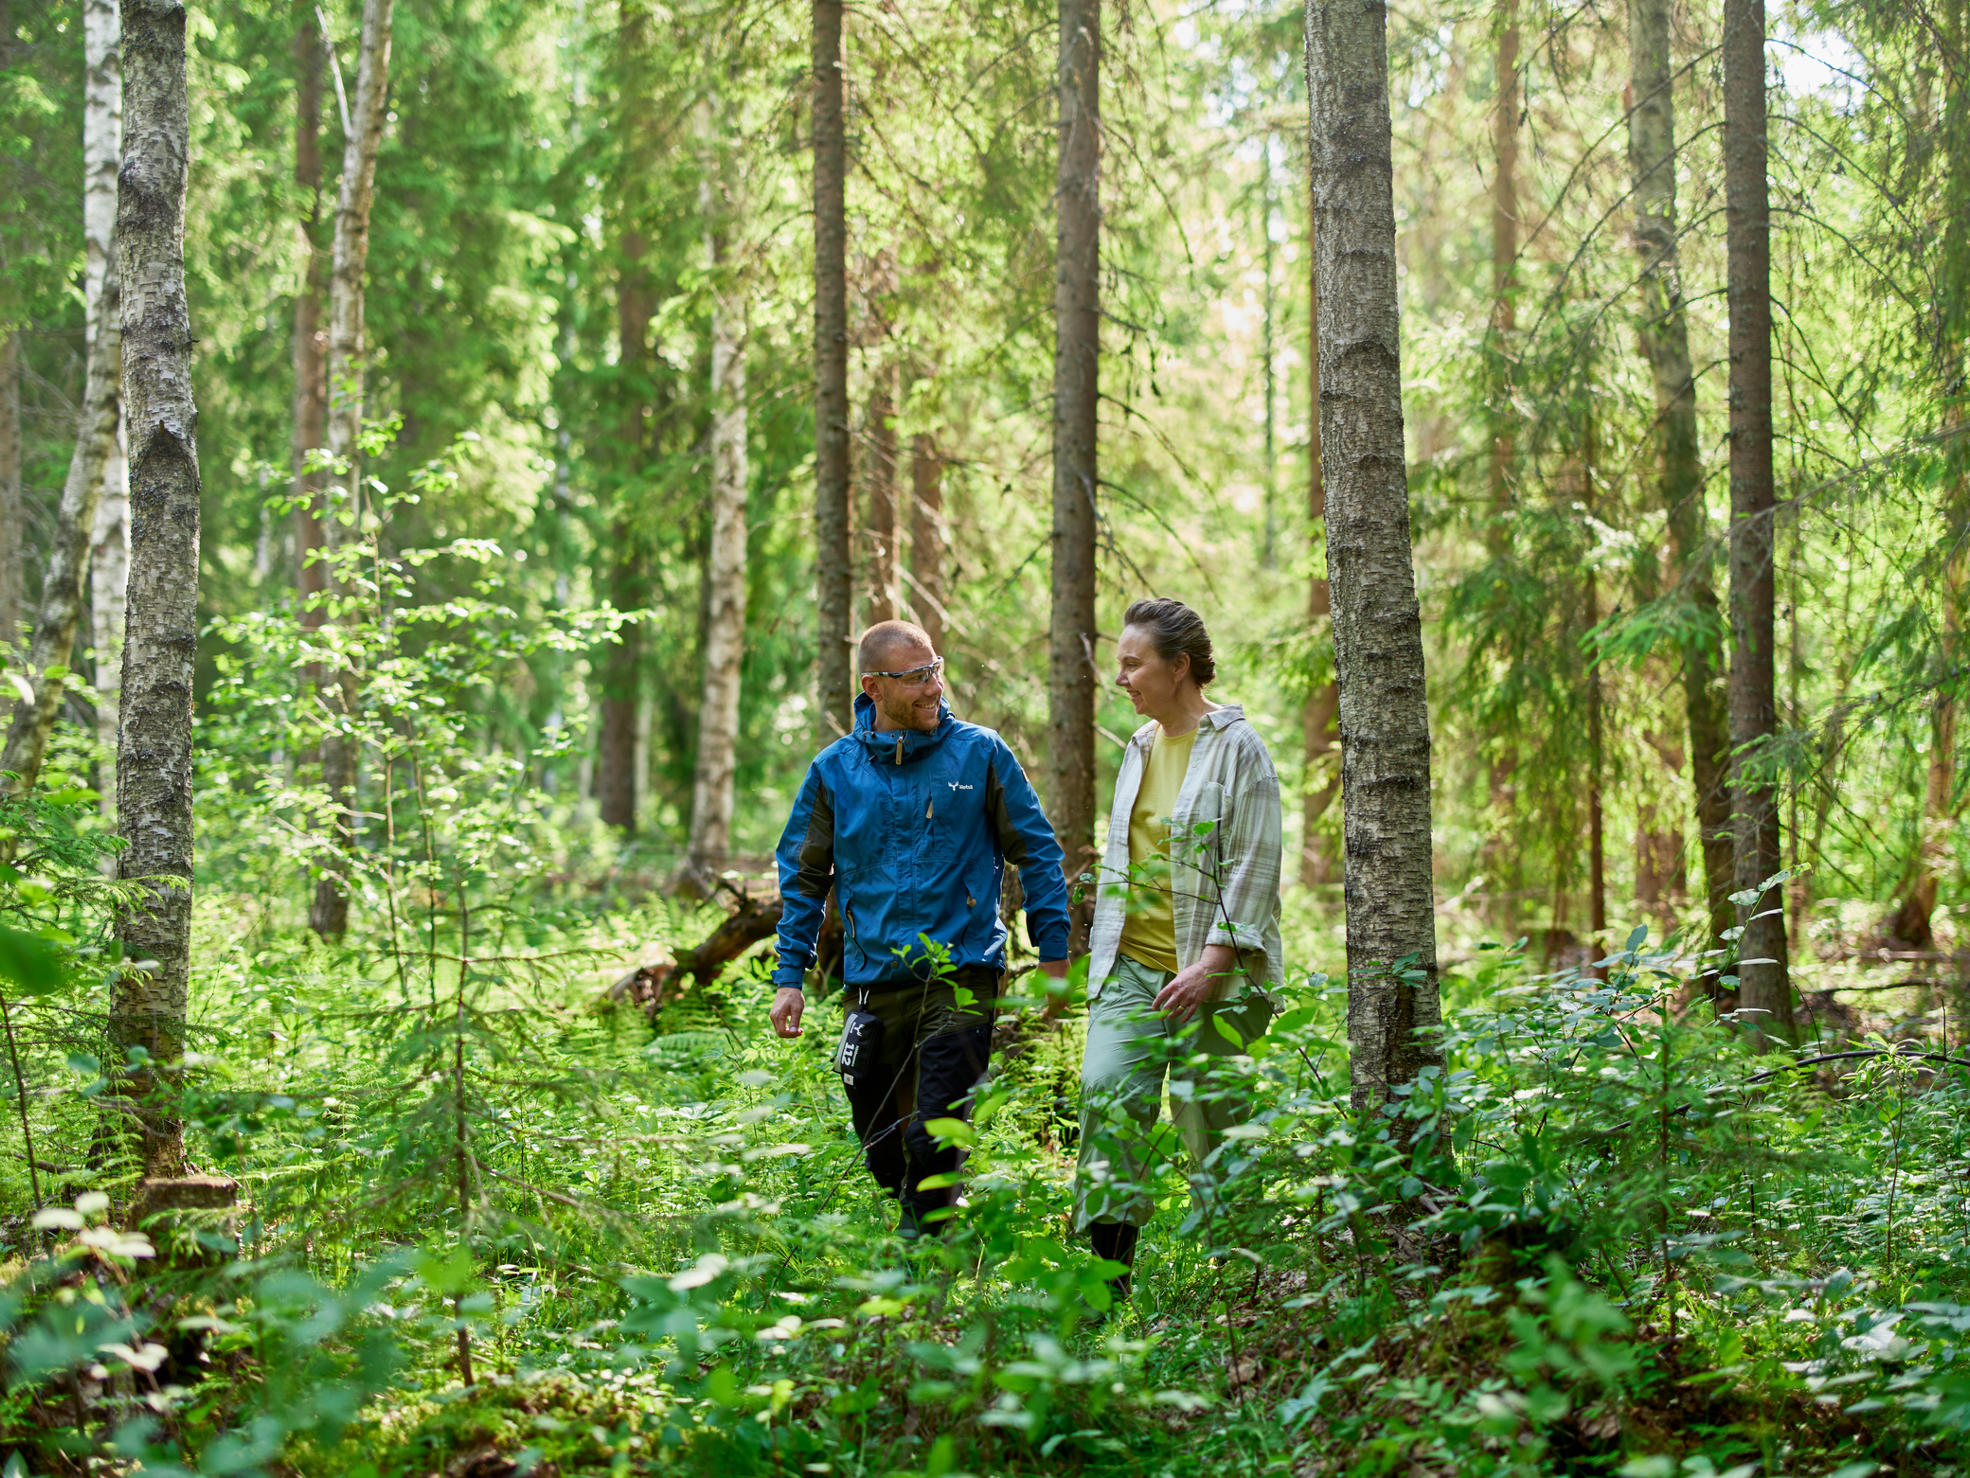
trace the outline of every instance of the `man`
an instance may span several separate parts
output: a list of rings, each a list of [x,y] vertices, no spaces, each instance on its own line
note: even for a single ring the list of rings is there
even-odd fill
[[[848,1001],[879,1021],[880,1041],[844,1078],[855,1127],[872,1177],[902,1204],[899,1231],[905,1238],[938,1231],[956,1192],[920,1182],[957,1169],[957,1149],[940,1148],[924,1123],[946,1116],[964,1118],[989,1060],[994,1003],[1004,972],[1006,930],[998,913],[1003,866],[1017,866],[1024,889],[1030,934],[1047,975],[1065,977],[1070,927],[1061,850],[1017,759],[996,732],[955,719],[945,703],[941,661],[920,626],[887,620],[865,631],[857,648],[861,682],[853,731],[824,750],[811,764],[776,852],[783,900],[771,1024],[783,1039],[802,1035],[803,987],[831,887],[845,927],[843,974]]]

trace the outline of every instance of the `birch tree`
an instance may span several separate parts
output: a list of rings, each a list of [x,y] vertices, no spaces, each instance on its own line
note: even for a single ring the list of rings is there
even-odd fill
[[[1364,1110],[1386,1100],[1394,1088],[1442,1061],[1431,864],[1430,745],[1420,621],[1412,560],[1404,442],[1385,6],[1372,0],[1308,0],[1306,33],[1316,270],[1319,289],[1320,429],[1342,749],[1349,1038],[1353,1102]]]
[[[126,130],[117,215],[115,280],[122,282],[122,321],[130,352],[123,359],[122,398],[128,412],[134,513],[122,684],[124,706],[119,745],[118,831],[125,845],[118,858],[121,880],[142,887],[142,899],[120,915],[118,933],[126,964],[114,987],[108,1034],[120,1057],[133,1066],[128,1087],[137,1101],[145,1171],[152,1177],[174,1176],[183,1169],[182,1122],[149,1094],[182,1058],[187,1000],[193,861],[192,707],[197,625],[200,489],[192,376],[194,342],[186,297],[183,252],[189,121],[185,63],[185,10],[180,0],[122,0]]]
[[[1735,882],[1740,894],[1753,893],[1756,901],[1740,909],[1739,1007],[1750,1013],[1753,1031],[1790,1038],[1793,1028],[1782,893],[1761,885],[1782,869],[1777,792],[1766,747],[1776,733],[1774,560],[1776,516],[1773,446],[1769,203],[1764,0],[1725,0],[1722,50],[1725,112],[1724,147],[1729,318],[1731,661],[1729,687],[1732,812],[1735,836]]]
[[[85,50],[84,134],[85,313],[87,340],[92,344],[107,332],[121,332],[107,320],[119,305],[106,293],[116,216],[122,125],[121,26],[117,0],[86,0],[83,19]],[[128,529],[129,517],[128,472],[124,449],[120,416],[106,452],[92,530],[90,604],[95,665],[97,739],[106,758],[100,789],[105,814],[112,813],[116,786],[114,766],[120,704],[120,671],[129,559]]]
[[[302,282],[293,304],[291,357],[293,370],[290,446],[290,465],[295,498],[296,586],[302,628],[317,630],[325,617],[321,602],[326,572],[318,557],[323,545],[322,470],[310,466],[310,456],[324,447],[327,406],[326,341],[321,320],[327,261],[320,242],[322,173],[320,150],[320,126],[325,48],[314,0],[294,0],[292,49],[296,78],[296,125],[293,176],[303,208],[296,227],[304,262]]]
[[[738,733],[747,607],[748,424],[746,358],[747,313],[744,280],[732,272],[729,220],[734,211],[724,193],[708,180],[701,192],[713,295],[711,321],[711,529],[706,571],[707,593],[702,685],[687,869],[702,882],[729,861],[734,803],[734,759]],[[722,178],[721,160],[714,144],[712,174]]]
[[[1729,802],[1724,778],[1729,736],[1719,686],[1718,633],[1722,623],[1710,570],[1694,383],[1680,265],[1676,188],[1677,147],[1671,62],[1669,0],[1629,0],[1631,74],[1628,145],[1642,305],[1637,337],[1650,367],[1655,411],[1652,433],[1657,502],[1665,514],[1670,567],[1681,598],[1693,606],[1692,620],[1678,622],[1684,715],[1689,735],[1689,759],[1712,940],[1731,925],[1732,857]]]
[[[853,696],[850,653],[852,592],[846,265],[844,75],[842,60],[842,0],[814,0],[812,15],[814,244],[815,248],[815,361],[817,656],[817,741],[826,744],[848,730]]]
[[[1049,676],[1049,742],[1051,793],[1046,797],[1074,894],[1072,950],[1085,951],[1095,892],[1071,882],[1092,868],[1095,813],[1096,573],[1099,320],[1100,0],[1061,0],[1059,14],[1055,315]]]
[[[331,563],[325,580],[333,595],[347,597],[334,563],[337,553],[358,543],[363,513],[359,450],[364,398],[364,294],[376,160],[385,121],[393,0],[364,0],[357,73],[339,185],[332,254],[326,372],[328,384],[327,445],[332,467],[324,492],[324,547]],[[359,751],[346,726],[356,701],[356,673],[346,660],[336,659],[321,693],[331,712],[321,745],[323,780],[330,801],[332,835],[339,853],[351,852],[356,838],[352,797]],[[347,929],[349,900],[346,880],[330,865],[318,880],[309,923],[320,936],[339,939]]]

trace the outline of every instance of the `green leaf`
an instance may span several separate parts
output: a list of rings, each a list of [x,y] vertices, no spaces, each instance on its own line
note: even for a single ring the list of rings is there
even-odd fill
[[[0,981],[11,983],[20,995],[45,996],[60,990],[65,983],[61,950],[51,942],[0,925]]]

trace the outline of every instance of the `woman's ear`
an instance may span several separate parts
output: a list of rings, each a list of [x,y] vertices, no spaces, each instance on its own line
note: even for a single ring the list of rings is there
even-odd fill
[[[1180,652],[1175,658],[1169,659],[1174,685],[1180,687],[1185,680],[1191,676],[1191,660],[1188,653]]]

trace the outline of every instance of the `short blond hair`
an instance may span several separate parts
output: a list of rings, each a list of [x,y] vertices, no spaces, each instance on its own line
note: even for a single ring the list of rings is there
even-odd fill
[[[921,644],[935,656],[935,648],[928,633],[915,623],[899,620],[889,620],[874,623],[862,633],[858,643],[858,670],[863,673],[885,670],[891,659],[889,654],[902,644],[913,641]]]

